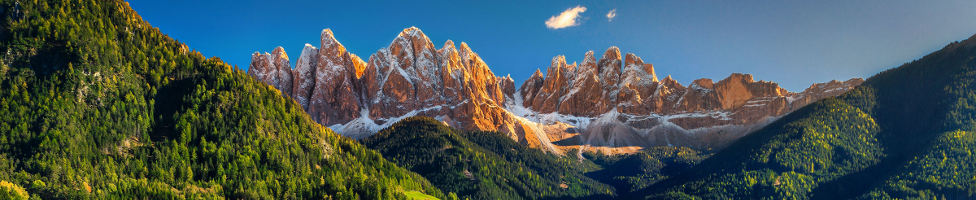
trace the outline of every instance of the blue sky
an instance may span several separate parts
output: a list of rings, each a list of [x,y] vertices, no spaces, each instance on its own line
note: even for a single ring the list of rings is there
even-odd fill
[[[208,56],[215,56],[246,69],[252,53],[270,51],[277,46],[285,47],[294,64],[305,42],[318,46],[320,30],[330,27],[347,49],[365,59],[379,49],[387,46],[402,29],[412,26],[420,27],[433,41],[438,48],[448,39],[467,42],[499,76],[511,74],[519,85],[538,68],[545,70],[553,56],[566,55],[569,61],[581,61],[585,51],[593,50],[599,55],[610,46],[619,46],[623,52],[633,52],[655,66],[659,78],[670,74],[684,85],[698,78],[722,79],[734,72],[751,73],[758,79],[777,82],[791,91],[800,91],[812,83],[855,77],[868,77],[880,71],[916,59],[953,41],[964,39],[976,33],[976,1],[964,0],[934,1],[890,0],[760,1],[463,1],[331,1],[175,0],[129,0],[130,4],[143,18],[166,33]],[[585,7],[571,26],[557,29],[547,27],[546,20],[574,7]],[[606,16],[613,8],[617,15],[610,21]]]

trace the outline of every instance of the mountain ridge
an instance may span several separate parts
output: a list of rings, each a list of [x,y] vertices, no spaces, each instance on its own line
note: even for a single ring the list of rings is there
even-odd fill
[[[948,44],[944,48],[895,68],[883,71],[867,79],[864,84],[842,95],[814,103],[738,141],[680,175],[645,188],[641,196],[657,199],[680,198],[752,198],[765,197],[831,199],[907,199],[930,198],[967,199],[976,195],[976,186],[972,180],[975,174],[972,131],[976,124],[976,109],[970,104],[976,96],[976,36],[969,39]]]
[[[583,175],[585,171],[595,168],[595,164],[569,156],[557,156],[519,144],[499,133],[480,131],[466,131],[450,128],[444,123],[428,117],[414,116],[400,121],[361,141],[364,145],[380,152],[384,157],[420,174],[428,179],[443,191],[454,193],[461,199],[587,199],[612,197],[613,189]]]
[[[24,199],[356,199],[407,199],[418,196],[448,198],[421,176],[397,166],[374,151],[313,121],[295,101],[281,95],[279,91],[215,57],[208,58],[152,26],[121,0],[96,0],[32,1],[0,0],[0,51],[8,52],[0,56],[0,167],[0,190],[19,189]],[[1,191],[0,198],[8,197]]]
[[[751,75],[735,73],[718,82],[699,78],[686,88],[669,76],[659,81],[653,66],[633,53],[622,54],[618,47],[609,47],[598,61],[592,51],[587,52],[582,63],[569,64],[564,56],[554,56],[544,76],[539,69],[517,89],[510,76],[496,77],[486,63],[463,41],[458,49],[449,39],[440,49],[435,49],[433,43],[419,28],[411,27],[399,32],[389,46],[371,55],[365,63],[350,53],[338,42],[330,29],[322,30],[322,49],[307,44],[293,71],[281,70],[289,68],[267,58],[287,58],[279,46],[272,54],[253,53],[249,74],[278,88],[286,88],[274,77],[287,77],[289,73],[315,77],[314,82],[294,77],[292,93],[282,89],[284,95],[292,96],[319,122],[353,138],[363,138],[401,119],[416,115],[433,117],[456,127],[472,130],[499,131],[521,143],[559,153],[569,149],[594,147],[613,153],[626,153],[645,147],[661,145],[685,145],[703,149],[721,146],[775,118],[816,100],[841,93],[860,83],[861,79],[815,84],[803,92],[792,93],[771,82],[754,81]],[[605,131],[613,129],[628,130],[623,135]],[[605,120],[598,122],[600,118],[621,118],[617,121]],[[630,138],[638,142],[617,143]],[[592,137],[609,137],[609,140],[596,140]],[[266,72],[275,72],[283,75],[269,76]],[[605,123],[589,128],[591,122]]]

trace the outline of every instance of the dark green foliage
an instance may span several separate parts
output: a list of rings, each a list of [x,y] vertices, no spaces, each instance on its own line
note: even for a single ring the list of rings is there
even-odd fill
[[[932,199],[969,199],[976,194],[976,157],[973,153],[976,148],[976,137],[972,131],[954,131],[942,135],[935,141],[933,146],[926,149],[925,154],[914,158],[898,173],[870,191],[868,194],[864,194],[861,198],[874,199],[909,198]]]
[[[0,53],[0,95],[0,179],[21,186],[32,196],[57,199],[180,199],[184,198],[289,199],[297,198],[376,199],[404,198],[419,191],[443,198],[443,194],[418,175],[398,167],[378,154],[315,123],[291,100],[284,98],[275,90],[215,58],[206,59],[199,53],[166,36],[145,22],[121,0],[0,0]]]
[[[591,172],[586,175],[600,181],[614,186],[621,195],[626,196],[630,193],[648,186],[671,176],[679,174],[690,168],[708,156],[708,155],[686,147],[674,147],[660,146],[645,149],[637,153],[632,154],[612,155],[607,155],[600,153],[587,152],[583,154],[586,158],[591,160],[601,166],[601,170]]]
[[[649,198],[762,199],[789,199],[904,198],[936,198],[969,199],[976,197],[976,158],[973,154],[974,138],[971,133],[976,125],[976,58],[976,39],[971,38],[965,41],[953,43],[941,50],[900,67],[880,73],[846,94],[817,102],[788,115],[766,127],[745,137],[681,174],[656,183],[643,191]]]
[[[462,199],[523,199],[608,197],[613,189],[584,176],[582,170],[595,168],[593,164],[569,157],[559,157],[526,147],[496,132],[464,131],[455,130],[433,119],[421,117],[412,117],[399,122],[362,141],[365,145],[380,152],[388,159],[427,178],[443,191],[455,193]]]

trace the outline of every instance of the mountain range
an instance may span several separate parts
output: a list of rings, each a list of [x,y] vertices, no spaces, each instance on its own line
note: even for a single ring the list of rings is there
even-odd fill
[[[254,53],[248,70],[249,74],[295,99],[317,121],[351,138],[364,138],[402,119],[412,116],[430,116],[455,127],[471,130],[500,131],[515,141],[558,154],[570,149],[580,149],[610,153],[631,153],[650,146],[673,145],[694,147],[699,149],[720,148],[740,137],[765,125],[779,117],[815,101],[843,93],[864,81],[859,79],[814,84],[802,92],[790,92],[771,82],[757,81],[749,74],[733,74],[722,80],[699,79],[686,86],[668,76],[659,81],[653,65],[630,53],[623,55],[617,47],[609,47],[598,60],[592,51],[586,53],[581,64],[568,64],[563,55],[554,57],[544,76],[539,69],[517,90],[511,76],[500,77],[495,75],[484,61],[463,41],[458,48],[450,39],[438,49],[419,28],[411,27],[400,32],[389,46],[381,49],[364,61],[358,56],[347,51],[330,29],[322,30],[319,49],[307,43],[293,69],[284,48],[277,47],[270,53]]]
[[[0,199],[628,199],[974,199],[976,189],[976,35],[869,78],[816,84],[801,92],[791,92],[741,73],[716,82],[701,78],[684,87],[672,78],[657,79],[654,66],[612,47],[598,60],[591,51],[581,64],[569,64],[562,55],[519,86],[508,76],[498,78],[464,42],[457,47],[451,42],[436,50],[419,28],[406,28],[392,43],[364,61],[346,51],[327,29],[319,48],[307,44],[294,69],[282,49],[256,55],[247,73],[214,57],[208,58],[149,24],[122,0],[79,0],[45,1],[0,0],[0,53],[0,93]]]

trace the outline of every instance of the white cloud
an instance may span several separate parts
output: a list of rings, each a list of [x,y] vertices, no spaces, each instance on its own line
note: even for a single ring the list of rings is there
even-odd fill
[[[606,15],[606,16],[608,20],[608,21],[612,21],[616,16],[616,9],[611,9]]]
[[[551,16],[545,23],[548,28],[553,29],[559,29],[578,25],[580,24],[576,21],[580,18],[580,14],[586,11],[588,8],[581,6],[575,6],[577,7],[570,8],[564,11],[557,16]]]

